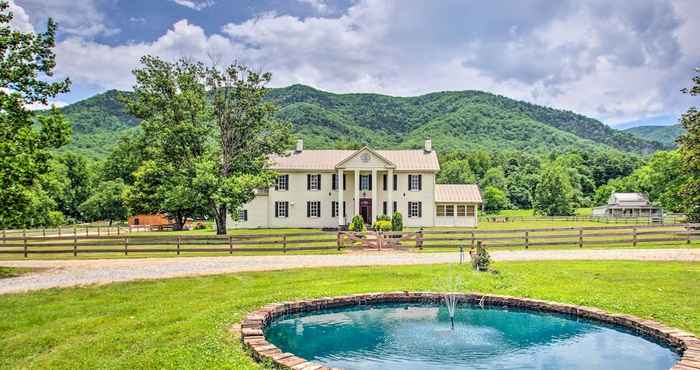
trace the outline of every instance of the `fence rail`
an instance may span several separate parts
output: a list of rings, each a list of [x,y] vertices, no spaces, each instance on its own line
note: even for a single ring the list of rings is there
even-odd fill
[[[674,215],[676,214],[657,218],[643,217],[617,217],[595,216],[509,216],[487,215],[483,215],[479,217],[479,221],[492,223],[526,221],[553,221],[581,222],[583,221],[610,224],[674,224],[686,221],[686,215]]]
[[[33,255],[64,254],[76,256],[83,254],[119,254],[128,255],[138,253],[150,254],[163,253],[210,253],[229,254],[254,253],[280,253],[314,251],[332,251],[356,248],[383,250],[394,249],[442,250],[473,247],[480,241],[490,248],[507,247],[581,247],[620,245],[635,247],[645,243],[674,244],[689,244],[700,239],[700,224],[677,223],[673,224],[655,224],[517,229],[501,230],[458,229],[440,230],[422,230],[399,232],[324,232],[320,231],[265,234],[219,235],[169,235],[161,233],[91,234],[74,233],[69,235],[62,234],[32,235],[25,232],[19,235],[1,235],[0,254],[29,256]]]

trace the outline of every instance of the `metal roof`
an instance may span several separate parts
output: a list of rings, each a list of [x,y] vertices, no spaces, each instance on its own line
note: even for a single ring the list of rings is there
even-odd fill
[[[451,203],[482,203],[482,200],[478,186],[474,184],[436,184],[436,195],[435,200],[436,202]]]
[[[270,159],[272,162],[271,168],[277,170],[304,170],[327,171],[335,171],[337,165],[361,150],[306,150],[290,152],[288,156],[272,156]],[[429,152],[421,150],[373,150],[379,155],[392,163],[396,166],[395,171],[419,171],[436,172],[440,169],[437,155],[434,150]]]

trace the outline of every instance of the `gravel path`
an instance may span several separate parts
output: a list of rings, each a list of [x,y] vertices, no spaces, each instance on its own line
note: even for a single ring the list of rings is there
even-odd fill
[[[0,279],[0,294],[13,293],[60,287],[66,287],[147,279],[155,279],[252,271],[262,271],[311,267],[390,265],[433,264],[458,262],[457,253],[418,253],[402,252],[372,253],[368,252],[339,255],[313,255],[202,257],[123,259],[83,260],[38,260],[0,261],[1,266],[36,268],[40,271],[13,278]],[[700,261],[700,249],[613,249],[607,250],[494,251],[490,254],[497,261],[562,260],[617,260]]]

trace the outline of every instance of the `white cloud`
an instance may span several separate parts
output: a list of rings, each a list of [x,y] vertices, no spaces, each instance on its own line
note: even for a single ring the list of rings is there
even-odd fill
[[[328,5],[325,0],[297,0],[301,3],[309,5],[311,7],[317,12],[322,14],[327,12],[328,10]]]
[[[98,8],[97,0],[52,0],[48,1],[44,0],[15,0],[16,4],[29,14],[32,23],[42,29],[45,28],[46,21],[50,17],[57,21],[59,25],[60,32],[76,36],[91,38],[99,35],[103,35],[107,36],[116,34],[120,32],[119,28],[109,27],[108,20],[105,16]]]
[[[700,26],[691,20],[700,18],[700,12],[691,0],[664,1],[640,0],[625,6],[604,0],[550,2],[546,0],[534,0],[525,4],[497,0],[488,4],[446,0],[442,2],[358,0],[336,17],[325,14],[303,18],[267,12],[246,21],[224,25],[221,34],[206,34],[201,27],[181,19],[155,41],[109,46],[75,35],[57,45],[58,72],[78,83],[105,88],[129,89],[133,83],[132,72],[142,55],[151,54],[172,60],[181,57],[189,57],[207,62],[212,54],[222,63],[237,60],[273,73],[273,85],[278,86],[301,83],[336,92],[373,92],[397,95],[413,95],[442,90],[483,90],[523,100],[570,110],[600,118],[610,123],[668,114],[676,115],[688,107],[690,101],[678,91],[688,84],[692,71],[700,59],[700,48],[696,40]]]
[[[171,0],[173,1],[177,4],[197,11],[200,11],[215,4],[213,0]]]
[[[13,18],[10,23],[11,27],[19,31],[24,32],[34,32],[33,26],[28,15],[23,8],[18,6],[11,0],[7,3],[9,4],[9,11],[13,14]]]

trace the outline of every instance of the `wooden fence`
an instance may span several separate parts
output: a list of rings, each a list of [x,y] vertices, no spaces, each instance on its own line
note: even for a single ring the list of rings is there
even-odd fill
[[[68,254],[74,256],[99,253],[128,255],[136,253],[154,254],[171,253],[178,255],[185,253],[209,253],[230,254],[253,253],[281,253],[307,251],[328,251],[337,249],[337,232],[299,232],[282,234],[210,235],[169,235],[162,233],[154,233],[150,235],[138,234],[104,235],[83,235],[79,233],[68,235],[53,235],[41,236],[31,235],[3,236],[0,243],[0,254],[15,254],[24,256],[48,254]]]
[[[49,234],[45,235],[3,235],[0,241],[0,254],[19,255],[26,257],[33,255],[60,254],[76,256],[90,254],[116,254],[120,255],[172,253],[178,255],[186,253],[240,254],[251,253],[326,252],[357,248],[376,250],[398,249],[441,250],[473,247],[480,241],[490,248],[507,247],[588,247],[617,245],[635,247],[641,244],[654,243],[661,245],[679,244],[684,245],[700,240],[700,224],[646,224],[636,225],[543,228],[500,230],[459,229],[439,230],[435,229],[400,232],[324,232],[318,231],[274,234],[216,235],[169,235],[165,233],[143,233],[98,235],[75,233],[68,235]]]
[[[683,224],[652,224],[609,226],[563,227],[499,230],[458,229],[442,230],[421,230],[410,232],[369,232],[365,233],[343,232],[339,233],[339,247],[345,248],[386,249],[394,248],[405,249],[455,249],[461,247],[472,248],[479,240],[489,247],[521,247],[527,249],[531,247],[589,247],[618,245],[635,247],[645,243],[656,243],[660,245],[687,244],[700,239],[700,224]]]

